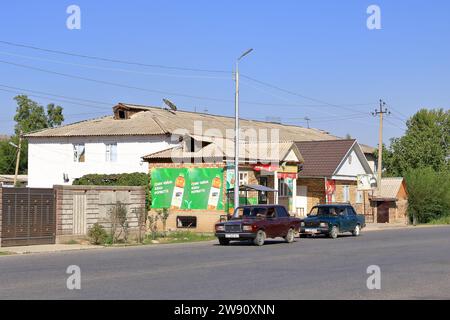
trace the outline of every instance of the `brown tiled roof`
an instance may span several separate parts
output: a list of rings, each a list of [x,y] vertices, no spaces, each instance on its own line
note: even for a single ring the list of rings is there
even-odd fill
[[[128,108],[132,108],[141,111],[131,115],[130,119],[122,120],[115,120],[113,116],[108,116],[100,118],[88,120],[27,134],[26,137],[31,138],[64,137],[99,136],[105,136],[156,135],[172,133],[178,129],[186,129],[190,134],[194,134],[194,123],[197,121],[202,121],[203,132],[210,130],[209,135],[214,135],[213,130],[218,130],[221,135],[226,137],[226,131],[234,128],[234,117],[222,116],[202,113],[183,111],[181,110],[174,112],[161,108],[119,103],[119,105]],[[281,124],[277,123],[241,119],[240,124],[243,133],[261,129],[279,129],[279,141],[327,140],[335,140],[340,138],[318,129],[310,129],[298,126]]]
[[[302,170],[299,174],[300,177],[328,177],[332,176],[343,159],[355,142],[357,141],[353,139],[346,139],[344,140],[318,141],[297,141],[296,144],[304,159],[304,164]]]

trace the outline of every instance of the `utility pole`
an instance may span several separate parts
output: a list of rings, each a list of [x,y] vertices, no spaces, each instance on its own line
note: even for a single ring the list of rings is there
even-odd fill
[[[377,188],[379,192],[381,188],[382,164],[382,155],[383,137],[382,139],[383,131],[383,115],[386,114],[390,114],[390,112],[386,107],[386,103],[382,100],[380,98],[379,110],[375,109],[375,111],[371,113],[374,116],[379,116],[380,123],[379,126],[379,134],[378,155],[377,176]]]
[[[17,148],[16,166],[15,169],[14,186],[16,186],[17,182],[18,171],[19,169],[20,159],[21,153],[22,135],[22,131],[20,131],[19,138],[19,144]]]
[[[250,53],[254,49],[250,49],[245,52],[236,60],[235,83],[236,86],[235,91],[235,163],[234,161],[235,166],[234,175],[235,173],[234,194],[234,208],[236,209],[239,205],[239,142],[240,144],[239,137],[240,132],[239,123],[239,61],[245,56]]]

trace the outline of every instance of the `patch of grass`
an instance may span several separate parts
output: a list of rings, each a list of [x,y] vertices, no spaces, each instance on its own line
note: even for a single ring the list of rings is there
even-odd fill
[[[80,243],[76,240],[72,239],[64,243],[70,245],[75,245]]]
[[[436,219],[434,219],[428,222],[427,224],[436,225],[441,225],[450,224],[450,216],[446,216]]]
[[[161,236],[156,239],[157,243],[167,244],[168,243],[179,243],[192,242],[207,241],[214,240],[215,236],[210,233],[197,233],[189,231],[178,231],[174,232],[167,233],[165,236]],[[148,238],[143,242],[146,244],[152,244],[152,238]]]
[[[7,255],[11,254],[8,252],[4,252],[0,251],[0,256]]]

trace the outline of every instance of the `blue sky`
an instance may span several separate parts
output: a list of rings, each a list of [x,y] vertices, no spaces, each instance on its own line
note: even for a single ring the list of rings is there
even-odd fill
[[[2,3],[0,13],[0,40],[55,50],[149,64],[213,70],[232,71],[236,57],[250,47],[255,49],[239,66],[242,74],[296,93],[291,94],[242,78],[241,95],[241,116],[247,118],[281,117],[283,122],[305,126],[304,116],[311,118],[310,125],[344,137],[348,133],[363,143],[377,145],[378,120],[370,115],[381,97],[393,112],[385,126],[385,141],[403,134],[404,120],[422,107],[449,109],[450,93],[450,1],[355,1],[213,1],[209,0],[189,1],[10,1]],[[13,132],[14,96],[20,91],[11,87],[91,100],[96,102],[57,101],[49,96],[31,97],[42,104],[53,102],[63,105],[67,123],[109,114],[113,105],[119,101],[160,106],[163,98],[170,98],[180,109],[202,111],[233,116],[234,81],[229,73],[187,71],[104,62],[34,50],[0,43],[0,97],[0,134]],[[108,85],[19,67],[4,62],[14,63],[76,76],[164,92],[155,92]],[[66,29],[66,7],[76,3],[81,9],[81,30]],[[367,6],[377,4],[381,10],[382,30],[369,30],[366,26]]]

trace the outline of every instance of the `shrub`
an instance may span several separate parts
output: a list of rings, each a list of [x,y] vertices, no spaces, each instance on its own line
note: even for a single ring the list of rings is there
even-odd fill
[[[91,243],[92,244],[96,245],[100,245],[105,244],[106,241],[108,237],[108,235],[106,231],[103,227],[103,226],[98,223],[95,223],[88,231],[88,236]]]
[[[405,176],[408,194],[408,214],[410,219],[415,223],[427,223],[433,220],[437,220],[450,215],[450,172],[446,171],[438,172],[429,167],[423,168],[409,170]]]

